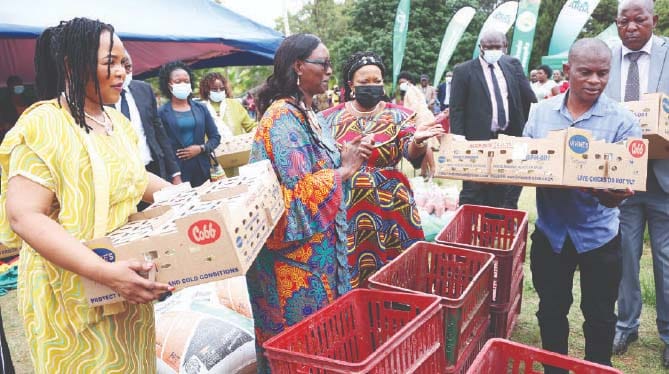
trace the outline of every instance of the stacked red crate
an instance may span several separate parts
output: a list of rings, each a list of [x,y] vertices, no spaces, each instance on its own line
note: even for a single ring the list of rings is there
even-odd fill
[[[462,205],[458,210],[454,218],[436,237],[436,242],[488,253],[495,255],[493,275],[490,331],[493,336],[508,337],[517,317],[509,314],[519,312],[522,295],[523,265],[525,257],[528,226],[528,220],[527,213],[523,211],[472,205]]]
[[[463,373],[486,341],[489,319],[493,256],[489,254],[427,242],[417,242],[395,259],[369,278],[369,287],[377,289],[415,293],[440,295],[443,313],[445,332],[445,349],[446,365],[440,373]]]
[[[272,373],[279,374],[308,373],[318,374],[337,373],[439,373],[444,366],[443,344],[444,340],[443,319],[438,298],[431,295],[411,295],[403,293],[359,289],[350,292],[334,302],[269,340],[263,345]]]

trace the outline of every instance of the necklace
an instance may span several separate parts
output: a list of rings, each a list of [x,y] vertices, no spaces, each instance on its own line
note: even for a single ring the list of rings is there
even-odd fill
[[[98,125],[104,128],[105,132],[108,136],[111,136],[113,132],[113,128],[112,128],[111,124],[108,123],[108,118],[107,114],[103,110],[103,121],[100,121],[88,113],[84,111],[85,117],[89,118],[91,120]]]
[[[351,113],[355,115],[357,117],[370,117],[376,114],[378,111],[382,103],[381,102],[377,103],[371,111],[361,111],[355,108],[353,101],[352,101],[347,102],[348,109],[349,107]]]

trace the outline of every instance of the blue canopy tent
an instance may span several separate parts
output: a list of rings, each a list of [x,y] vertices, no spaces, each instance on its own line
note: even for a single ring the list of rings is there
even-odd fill
[[[45,28],[76,17],[86,17],[100,20],[113,25],[133,59],[134,75],[141,78],[154,74],[162,64],[175,60],[181,60],[198,68],[220,66],[271,65],[276,50],[283,39],[282,34],[236,13],[210,0],[126,0],[104,1],[78,0],[30,0],[25,2],[16,2],[0,8],[0,86],[4,86],[8,75],[18,75],[27,83],[32,83],[34,79],[33,59],[36,38]]]

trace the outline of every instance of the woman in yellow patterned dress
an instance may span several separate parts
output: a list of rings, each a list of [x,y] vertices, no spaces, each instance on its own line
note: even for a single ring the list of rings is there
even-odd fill
[[[46,30],[38,40],[36,51],[37,88],[42,99],[51,99],[36,103],[25,112],[0,146],[0,162],[3,193],[0,197],[0,242],[11,245],[21,245],[18,298],[35,370],[39,373],[155,373],[155,337],[152,301],[172,287],[142,278],[136,273],[149,270],[154,264],[141,261],[106,262],[81,243],[101,236],[125,223],[141,198],[150,202],[153,192],[169,184],[145,171],[139,156],[136,137],[130,124],[121,113],[102,105],[118,102],[125,75],[123,45],[110,25],[82,18],[77,18]],[[87,277],[110,287],[127,300],[102,307],[88,307],[80,277]]]

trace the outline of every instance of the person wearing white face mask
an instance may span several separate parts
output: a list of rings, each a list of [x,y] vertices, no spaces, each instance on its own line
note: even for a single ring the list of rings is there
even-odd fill
[[[519,60],[505,55],[507,45],[506,36],[501,32],[488,31],[483,33],[480,43],[480,56],[455,67],[451,84],[451,94],[449,104],[450,128],[452,133],[465,136],[469,140],[487,140],[497,138],[498,134],[521,136],[531,102],[536,102],[536,98],[525,75]],[[513,186],[484,184],[465,181],[460,196],[460,203],[491,206],[515,209],[521,191],[520,187]]]
[[[240,135],[254,131],[257,124],[248,114],[246,110],[239,101],[233,98],[227,79],[219,73],[213,72],[203,77],[199,86],[199,94],[201,102],[205,103],[215,121],[222,138],[227,138],[233,136]]]
[[[201,103],[192,100],[192,71],[184,63],[177,61],[162,66],[160,72],[160,87],[162,94],[171,100],[160,107],[159,114],[166,131],[181,170],[181,178],[184,182],[189,181],[193,187],[199,186],[211,178],[210,171],[210,155],[220,143],[221,137],[214,120],[206,106]]]

